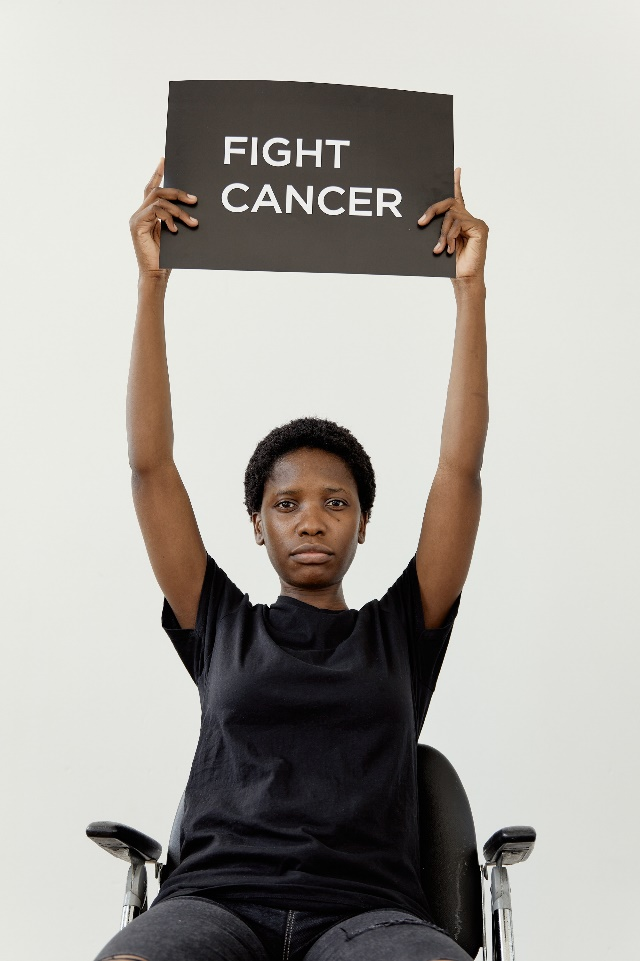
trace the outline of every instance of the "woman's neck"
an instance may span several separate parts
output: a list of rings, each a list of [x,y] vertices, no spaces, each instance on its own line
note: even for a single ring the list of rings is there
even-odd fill
[[[337,611],[342,610],[349,610],[348,606],[345,601],[341,582],[337,584],[315,589],[307,589],[289,585],[281,580],[280,585],[281,595],[293,598],[320,609]]]

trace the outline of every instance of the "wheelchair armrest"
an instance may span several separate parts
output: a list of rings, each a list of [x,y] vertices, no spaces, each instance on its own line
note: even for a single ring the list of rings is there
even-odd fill
[[[162,846],[155,840],[149,836],[129,826],[115,822],[100,821],[91,823],[86,830],[87,836],[94,841],[102,848],[120,859],[127,860],[135,859],[146,862],[157,862],[162,852]]]
[[[483,847],[483,852],[487,865],[495,864],[500,859],[503,867],[524,861],[531,855],[536,839],[536,833],[533,827],[527,826],[511,826],[502,828],[495,832]]]

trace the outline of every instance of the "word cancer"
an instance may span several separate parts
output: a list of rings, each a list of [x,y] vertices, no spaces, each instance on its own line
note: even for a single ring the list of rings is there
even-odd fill
[[[283,211],[270,184],[264,184],[250,209],[249,203],[231,204],[230,193],[237,190],[247,192],[252,188],[242,183],[232,183],[224,188],[221,199],[224,207],[231,212],[238,213],[250,210],[253,214],[263,207],[269,207],[279,214]],[[370,195],[374,192],[372,187],[349,187],[348,192],[348,214],[352,216],[373,216],[373,210],[359,209],[371,203],[372,197],[359,195]],[[306,187],[306,195],[302,196],[292,185],[287,184],[285,190],[284,207],[287,214],[292,214],[294,200],[308,215],[313,213],[314,189],[312,185]],[[403,216],[397,208],[402,199],[401,194],[395,188],[376,188],[376,214],[381,217],[386,207],[397,217]],[[345,206],[327,206],[328,194],[344,195],[347,191],[340,186],[330,185],[319,190],[316,199],[318,209],[325,214],[332,216],[345,213]],[[386,195],[391,195],[391,199],[387,199]],[[332,198],[335,204],[337,198]]]

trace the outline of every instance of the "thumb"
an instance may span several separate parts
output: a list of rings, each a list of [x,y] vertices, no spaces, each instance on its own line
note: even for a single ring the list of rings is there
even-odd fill
[[[144,189],[144,198],[146,198],[151,191],[160,185],[164,172],[165,157],[161,157],[159,162],[149,181]]]

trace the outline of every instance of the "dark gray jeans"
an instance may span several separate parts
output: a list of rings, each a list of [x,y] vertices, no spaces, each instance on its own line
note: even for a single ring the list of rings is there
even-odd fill
[[[348,915],[283,909],[244,903],[223,904],[205,898],[190,896],[175,896],[154,905],[109,941],[94,961],[104,961],[118,955],[140,958],[144,961],[304,961],[437,961],[470,961],[469,955],[437,928],[407,912],[391,909],[379,909]]]

